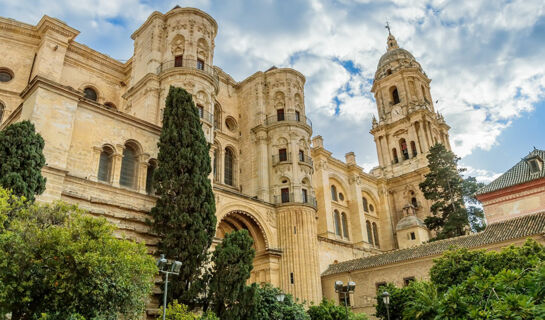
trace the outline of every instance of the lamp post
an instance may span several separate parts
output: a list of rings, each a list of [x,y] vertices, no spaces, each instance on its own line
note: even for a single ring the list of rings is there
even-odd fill
[[[390,320],[389,308],[390,300],[390,294],[386,291],[384,291],[382,295],[383,299],[383,303],[386,305],[387,313],[387,319]]]
[[[346,319],[349,319],[348,312],[348,303],[347,298],[349,293],[354,292],[355,290],[356,283],[352,281],[349,281],[347,285],[345,287],[342,281],[336,281],[335,284],[335,292],[338,293],[343,293],[344,297],[344,302],[346,314]]]
[[[166,316],[167,297],[168,285],[168,280],[169,274],[178,275],[180,271],[182,264],[180,261],[173,261],[169,263],[164,254],[161,254],[159,259],[157,261],[157,266],[160,272],[165,273],[165,285],[163,297],[163,320],[165,320]]]

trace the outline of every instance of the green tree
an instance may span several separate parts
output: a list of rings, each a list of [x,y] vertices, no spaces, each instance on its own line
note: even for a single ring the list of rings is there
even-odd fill
[[[257,313],[255,319],[258,320],[309,320],[310,318],[305,310],[304,305],[295,301],[291,295],[287,294],[282,302],[278,301],[277,296],[283,294],[281,290],[273,287],[269,284],[265,284],[257,289]]]
[[[470,225],[472,231],[477,232],[481,231],[485,229],[486,225],[484,218],[484,212],[480,203],[475,196],[478,190],[484,187],[486,184],[477,181],[475,177],[468,177],[463,180],[462,187],[466,209],[468,213],[468,217]]]
[[[159,198],[151,212],[153,219],[153,228],[159,238],[159,252],[164,253],[168,259],[184,261],[179,276],[175,277],[169,285],[172,293],[168,297],[174,297],[186,304],[193,305],[195,297],[199,295],[202,289],[198,284],[208,257],[208,251],[215,233],[216,222],[214,197],[208,176],[211,170],[208,144],[203,133],[198,112],[189,93],[181,88],[170,87],[164,111],[162,131],[158,145],[159,149],[158,159],[159,165],[153,177],[155,191]]]
[[[385,285],[378,288],[376,298],[377,302],[376,309],[376,316],[381,319],[387,319],[387,310],[386,306],[383,302],[383,292],[388,292],[390,296],[389,312],[391,320],[399,320],[403,319],[403,312],[406,304],[411,298],[412,291],[410,286],[405,287],[401,288],[396,287],[393,283],[389,283]]]
[[[45,190],[46,179],[41,174],[41,170],[45,163],[45,158],[43,154],[44,141],[40,134],[36,133],[34,125],[29,121],[24,121],[16,123],[10,125],[0,132],[0,186],[10,190],[16,195],[23,196],[29,200],[34,201],[36,195],[42,194]]]
[[[341,305],[337,305],[332,301],[324,299],[320,304],[316,306],[312,306],[307,310],[311,320],[343,320],[347,319],[347,311],[348,313],[348,320],[366,320],[369,318],[364,314],[355,314],[350,310]]]
[[[414,282],[403,288],[396,288],[391,285],[385,290],[393,293],[391,299],[392,319],[415,319],[424,320],[447,319],[518,319],[522,320],[545,319],[545,247],[530,238],[522,247],[511,246],[498,251],[469,251],[465,249],[454,249],[447,252],[440,258],[435,261],[430,273],[430,282]],[[377,315],[384,319],[385,315],[383,306],[377,305]]]
[[[459,159],[455,154],[445,148],[443,144],[436,144],[430,148],[430,152],[427,156],[428,161],[429,173],[425,175],[425,180],[419,186],[426,199],[434,201],[431,207],[432,216],[425,218],[425,223],[428,228],[437,232],[434,240],[449,238],[466,234],[469,228],[469,223],[467,211],[464,207],[463,180],[460,174],[466,169],[459,169],[457,166]]]
[[[3,189],[0,189],[0,220],[3,224],[0,234],[0,313],[12,313],[12,319],[17,320],[38,318],[43,314],[48,319],[117,319],[121,314],[127,319],[139,319],[145,307],[145,303],[151,292],[154,276],[157,271],[154,260],[147,252],[145,245],[114,237],[115,227],[102,218],[91,217],[75,207],[60,203],[48,205],[31,204],[11,195]]]
[[[247,230],[239,230],[227,234],[221,243],[217,245],[212,255],[212,268],[210,272],[211,277],[208,286],[208,295],[207,299],[211,305],[212,309],[221,320],[251,319],[255,316],[257,301],[257,286],[246,286],[246,281],[250,278],[250,273],[253,268],[253,260],[255,256],[255,251],[252,247],[253,241]]]
[[[168,304],[165,315],[166,320],[220,320],[213,313],[207,312],[201,316],[198,315],[189,311],[188,306],[181,304],[176,300],[174,300]],[[160,307],[160,316],[156,319],[162,319],[163,307]]]

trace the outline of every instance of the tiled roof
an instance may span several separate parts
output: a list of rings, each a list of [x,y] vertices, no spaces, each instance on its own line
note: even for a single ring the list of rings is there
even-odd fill
[[[541,171],[536,174],[532,174],[530,170],[530,166],[527,159],[538,156],[543,160],[545,160],[545,150],[535,149],[531,152],[514,166],[502,175],[493,181],[489,184],[478,191],[477,194],[483,194],[487,193],[508,187],[531,181],[537,179],[545,177],[545,165],[541,167]]]
[[[368,268],[391,264],[419,258],[429,256],[438,255],[452,247],[476,248],[491,244],[522,238],[545,233],[545,212],[538,213],[519,217],[489,225],[483,232],[464,236],[432,242],[409,248],[397,250],[363,258],[352,260],[330,265],[326,271],[321,275],[324,276]]]

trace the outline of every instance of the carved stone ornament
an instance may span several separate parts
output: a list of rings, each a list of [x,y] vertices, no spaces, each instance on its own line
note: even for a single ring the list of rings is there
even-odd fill
[[[171,42],[171,51],[173,55],[183,55],[185,50],[185,40],[183,36],[179,34],[175,36]]]

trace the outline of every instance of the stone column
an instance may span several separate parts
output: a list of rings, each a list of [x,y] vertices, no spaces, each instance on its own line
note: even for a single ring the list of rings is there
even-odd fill
[[[100,159],[100,155],[104,148],[100,147],[93,147],[92,156],[92,162],[90,168],[91,168],[91,172],[88,179],[95,182],[98,181],[98,172]]]
[[[120,177],[122,160],[123,156],[123,152],[126,146],[118,144],[117,146],[116,144],[116,152],[112,157],[112,185],[115,187],[120,187]]]
[[[136,187],[139,193],[141,193],[146,194],[146,192],[147,169],[149,165],[149,161],[150,155],[146,153],[144,153],[138,156],[139,160],[136,175],[137,179],[137,183]]]
[[[267,142],[268,139],[266,131],[260,131],[256,133],[257,152],[258,162],[257,174],[258,178],[258,187],[257,194],[259,199],[266,201],[270,201],[269,196],[269,158]]]
[[[374,141],[375,141],[377,156],[378,156],[379,164],[380,167],[384,167],[386,165],[383,158],[382,149],[380,143],[380,137],[375,137]]]
[[[280,287],[284,292],[289,293],[303,301],[316,304],[320,302],[322,297],[321,281],[319,270],[318,241],[316,235],[316,211],[310,207],[304,206],[283,206],[278,209],[278,224],[279,244],[283,252],[282,258],[280,264]]]

